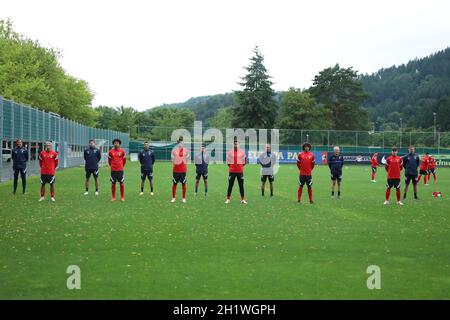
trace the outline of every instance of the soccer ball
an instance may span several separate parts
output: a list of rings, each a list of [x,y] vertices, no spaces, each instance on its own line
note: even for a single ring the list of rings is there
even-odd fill
[[[437,198],[438,197],[442,197],[442,193],[440,192],[433,192],[433,197]]]

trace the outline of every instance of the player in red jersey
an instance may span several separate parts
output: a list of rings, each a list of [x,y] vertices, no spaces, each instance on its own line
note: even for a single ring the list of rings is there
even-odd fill
[[[430,156],[429,157],[428,173],[427,180],[428,178],[428,183],[431,179],[431,173],[433,176],[435,184],[437,179],[436,174],[436,160],[434,157]]]
[[[182,184],[182,202],[185,203],[186,201],[186,184],[187,180],[186,177],[187,169],[187,165],[188,159],[190,155],[188,150],[183,147],[183,138],[184,137],[180,136],[177,142],[177,146],[172,151],[171,156],[173,164],[173,173],[172,196],[172,203],[176,201],[177,184],[180,183]]]
[[[389,204],[389,201],[391,189],[393,186],[396,190],[397,204],[402,205],[404,204],[400,201],[401,193],[400,186],[401,188],[401,172],[403,168],[403,161],[402,157],[398,156],[398,151],[396,147],[392,147],[392,155],[387,158],[386,161],[385,168],[388,174],[387,179],[386,199],[384,205]]]
[[[308,192],[309,198],[310,203],[313,204],[312,193],[312,182],[313,184],[312,175],[312,171],[315,165],[315,158],[314,153],[310,152],[311,146],[309,143],[304,143],[302,147],[303,151],[298,154],[297,162],[297,166],[300,172],[299,178],[298,199],[299,204],[301,201],[303,186],[306,184],[308,188]]]
[[[112,184],[111,188],[112,196],[111,201],[116,201],[116,183],[119,182],[120,186],[120,196],[121,196],[120,200],[124,202],[124,167],[126,163],[126,154],[124,150],[120,148],[121,140],[117,138],[113,140],[113,148],[108,153],[108,162],[111,169],[110,180]]]
[[[226,199],[225,204],[229,204],[235,179],[236,180],[237,178],[239,187],[241,199],[241,204],[247,204],[245,199],[244,184],[244,177],[243,173],[244,171],[244,167],[247,161],[245,151],[239,148],[239,142],[235,138],[233,148],[233,149],[228,151],[227,154],[226,161],[229,168],[228,186]]]
[[[428,186],[427,180],[428,176],[428,170],[430,161],[430,157],[428,152],[422,157],[421,162],[419,174],[417,181],[418,182],[419,182],[423,174],[424,178],[424,185],[427,186]]]
[[[55,189],[54,185],[55,179],[55,172],[58,165],[59,164],[58,153],[52,150],[52,143],[48,140],[45,144],[45,150],[40,153],[38,158],[39,160],[41,177],[40,179],[41,187],[39,203],[45,199],[45,184],[49,183],[50,187],[51,201],[55,203]]]
[[[372,182],[376,182],[375,178],[376,176],[378,164],[378,158],[377,160],[378,154],[379,153],[375,153],[372,155],[371,162],[371,167],[372,173],[371,180]]]

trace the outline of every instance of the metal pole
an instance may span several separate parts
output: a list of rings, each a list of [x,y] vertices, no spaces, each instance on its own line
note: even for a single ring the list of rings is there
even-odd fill
[[[436,112],[433,112],[434,124],[434,144],[436,144],[436,116],[437,116]]]
[[[440,154],[440,135],[441,137],[439,130],[438,132],[438,154]]]

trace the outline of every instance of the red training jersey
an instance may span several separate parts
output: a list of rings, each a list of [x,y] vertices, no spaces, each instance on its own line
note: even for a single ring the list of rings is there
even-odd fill
[[[429,163],[428,168],[431,169],[432,169],[436,168],[436,162],[435,158],[431,157],[429,157]]]
[[[386,170],[388,174],[388,179],[400,179],[401,175],[401,172],[403,168],[403,162],[402,157],[398,156],[389,156],[386,160]]]
[[[187,149],[186,148],[182,148],[176,147],[178,148],[173,149],[172,153],[173,171],[175,173],[186,173],[187,171],[187,162],[189,157],[189,153]]]
[[[315,157],[313,153],[309,151],[308,152],[304,151],[298,154],[297,161],[297,167],[298,167],[300,171],[300,175],[309,176],[311,176],[315,165]]]
[[[425,156],[422,157],[421,162],[420,169],[421,171],[428,170],[429,163],[430,161],[430,157],[425,155]]]
[[[246,164],[246,156],[244,151],[240,149],[236,149],[232,148],[234,149],[228,151],[226,160],[229,168],[229,173],[243,173],[245,164]]]
[[[40,152],[39,157],[39,162],[41,170],[41,175],[54,175],[56,170],[56,168],[59,164],[58,153],[52,150],[48,151],[45,150]]]
[[[376,156],[372,156],[371,161],[371,166],[373,167],[377,167],[378,165],[377,157]]]
[[[112,148],[108,153],[108,162],[112,171],[124,171],[124,167],[126,163],[126,154],[124,150],[120,148]]]

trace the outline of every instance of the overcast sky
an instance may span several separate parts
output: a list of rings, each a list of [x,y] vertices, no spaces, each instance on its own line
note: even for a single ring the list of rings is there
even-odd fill
[[[124,0],[120,1],[80,0],[0,0],[0,18],[11,17],[17,31],[48,45],[58,48],[64,53],[60,64],[72,75],[88,81],[95,94],[94,105],[129,106],[142,110],[164,103],[181,102],[195,96],[229,92],[239,88],[237,83],[256,43],[265,57],[265,63],[275,83],[274,90],[285,90],[292,86],[303,88],[309,87],[314,76],[319,71],[336,63],[346,67],[352,66],[361,73],[371,73],[380,68],[403,63],[416,57],[422,57],[450,45],[450,0],[377,1],[349,0],[332,1],[242,0]]]

